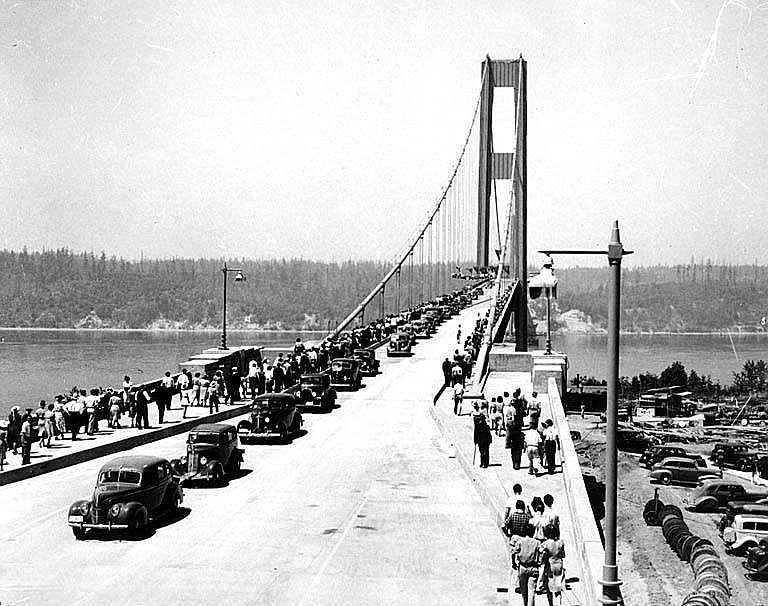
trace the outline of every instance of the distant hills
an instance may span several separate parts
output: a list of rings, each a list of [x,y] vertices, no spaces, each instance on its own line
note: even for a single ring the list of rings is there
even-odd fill
[[[690,264],[629,269],[622,269],[622,330],[641,332],[703,332],[738,331],[755,332],[763,330],[763,320],[768,314],[768,266],[715,264],[710,261],[696,262],[692,260]],[[604,330],[607,325],[608,268],[570,268],[555,271],[559,280],[557,310],[564,312],[575,310],[582,313],[577,314],[588,330]],[[575,326],[572,311],[558,324],[564,327]]]
[[[0,326],[52,328],[217,328],[221,326],[223,259],[173,259],[130,261],[102,254],[78,253],[65,249],[32,252],[0,250]],[[768,267],[755,265],[727,265],[693,261],[688,264],[622,270],[622,328],[629,331],[668,332],[761,331],[761,319],[768,314]],[[247,280],[236,284],[230,275],[228,294],[228,324],[229,328],[276,329],[326,329],[344,318],[381,279],[390,266],[381,262],[324,263],[299,259],[227,261],[244,271]],[[577,332],[600,332],[607,324],[607,269],[595,268],[557,269],[559,299],[554,302],[554,327]],[[407,306],[410,283],[414,302],[418,300],[420,271],[415,265],[413,282],[406,267],[402,269],[400,305]],[[389,288],[385,300],[387,312],[395,310],[395,288]],[[541,298],[531,305],[539,321],[545,317]],[[451,288],[463,287],[467,282],[448,280]],[[378,314],[378,298],[367,316]],[[437,292],[437,271],[433,272],[433,294]],[[425,298],[431,292],[425,284]]]

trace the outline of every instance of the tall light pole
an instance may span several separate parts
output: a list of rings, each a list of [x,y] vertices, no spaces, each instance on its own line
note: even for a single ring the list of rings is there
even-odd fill
[[[609,278],[608,327],[607,397],[606,450],[606,471],[605,526],[604,524],[605,549],[602,580],[598,581],[602,587],[602,595],[599,600],[602,604],[611,605],[620,604],[619,589],[621,582],[618,578],[618,569],[616,561],[617,507],[617,436],[620,334],[620,298],[621,264],[623,256],[634,252],[624,249],[620,240],[618,221],[614,221],[607,252],[610,274]],[[572,254],[605,255],[607,251],[585,250],[542,250],[543,254]]]
[[[531,299],[537,299],[544,290],[547,301],[547,335],[545,347],[545,355],[552,355],[551,340],[551,297],[557,297],[557,279],[554,275],[552,258],[548,257],[539,273],[528,281],[529,295]]]
[[[228,267],[225,261],[222,269],[223,277],[223,312],[222,329],[221,342],[219,349],[225,350],[228,349],[227,344],[226,326],[227,314],[227,281],[228,273],[232,272],[235,273],[235,281],[240,282],[245,281],[246,278],[241,269],[231,268]]]

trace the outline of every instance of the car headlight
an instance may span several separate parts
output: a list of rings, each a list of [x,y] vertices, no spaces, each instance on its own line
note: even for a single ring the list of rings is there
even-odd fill
[[[264,419],[265,424],[270,422],[270,417],[266,416]]]
[[[206,465],[208,461],[208,460],[205,456],[201,456],[203,457],[200,457],[199,461],[201,465]]]
[[[116,503],[112,505],[110,509],[110,513],[113,517],[117,517],[120,513],[121,509],[121,505],[118,503]]]
[[[90,502],[86,502],[81,504],[79,508],[81,513],[84,515],[88,514],[90,507]]]

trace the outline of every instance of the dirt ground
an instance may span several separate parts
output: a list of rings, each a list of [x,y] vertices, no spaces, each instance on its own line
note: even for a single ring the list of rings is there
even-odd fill
[[[642,518],[644,504],[653,497],[655,488],[659,487],[659,498],[666,504],[674,504],[683,508],[682,499],[690,495],[694,487],[650,485],[647,470],[638,464],[639,455],[620,452],[618,460],[617,562],[626,606],[667,605],[679,605],[693,589],[693,574],[689,564],[680,560],[664,539],[660,527],[647,527]],[[732,592],[732,604],[738,606],[768,605],[768,583],[750,580],[745,577],[742,565],[743,557],[726,555],[716,526],[721,514],[684,511],[684,519],[693,533],[712,541],[727,566]],[[596,416],[583,420],[577,415],[568,415],[571,428],[582,433],[582,441],[576,443],[583,468],[585,481],[596,517],[602,522],[604,515],[604,463],[605,437],[603,429],[595,426]],[[690,451],[706,452],[707,447],[691,445]]]

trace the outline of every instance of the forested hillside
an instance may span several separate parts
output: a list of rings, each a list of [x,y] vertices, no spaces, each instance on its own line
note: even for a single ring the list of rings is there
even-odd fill
[[[62,249],[53,251],[31,252],[0,251],[0,326],[11,327],[217,328],[221,325],[222,285],[222,259],[182,259],[134,261]],[[759,265],[739,266],[692,262],[687,265],[624,269],[622,276],[623,330],[688,332],[730,330],[761,330],[761,318],[768,315],[768,268]],[[297,259],[228,261],[231,267],[243,268],[247,281],[236,284],[230,275],[228,298],[228,325],[232,328],[324,328],[344,318],[385,274],[389,267],[379,262],[324,263]],[[555,312],[578,310],[588,316],[595,328],[604,328],[607,322],[607,268],[572,268],[555,270],[559,283]],[[409,270],[405,267],[402,274],[401,304],[407,306]],[[387,312],[395,309],[394,288],[387,289]],[[419,267],[415,267],[412,294],[418,299]],[[541,300],[532,303],[538,315],[542,316]],[[378,312],[378,300],[370,311],[368,315]],[[451,287],[463,287],[467,283],[456,281]],[[558,326],[557,312],[553,323]]]
[[[193,328],[221,326],[222,298],[222,259],[184,259],[132,261],[90,253],[75,253],[61,248],[55,251],[27,252],[0,251],[0,326],[55,328],[87,327],[100,328]],[[375,262],[322,263],[296,259],[228,261],[229,266],[241,268],[246,276],[246,282],[235,282],[231,273],[228,280],[228,327],[265,328],[324,329],[331,323],[342,320],[383,277],[389,266]],[[401,303],[407,305],[409,270],[403,269]],[[394,288],[387,291],[387,312],[394,308]],[[418,297],[417,268],[414,272],[413,296]]]
[[[684,265],[664,266],[630,269],[624,268],[622,272],[622,330],[633,331],[703,332],[726,330],[762,331],[761,319],[768,314],[768,267],[755,265],[716,265],[709,261]],[[596,326],[605,327],[607,323],[607,268],[572,268],[558,270],[558,307],[560,311],[576,309],[588,315]]]

